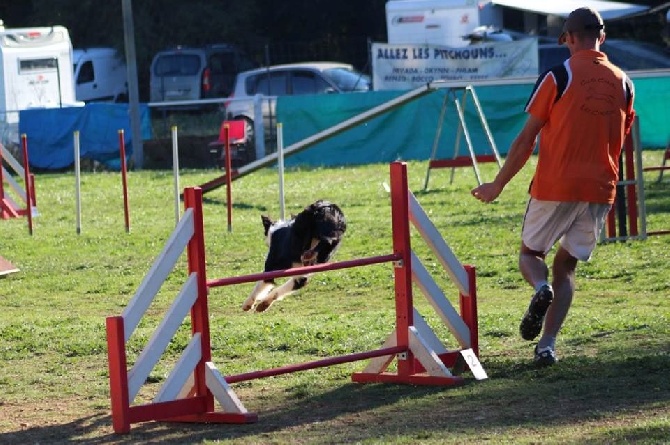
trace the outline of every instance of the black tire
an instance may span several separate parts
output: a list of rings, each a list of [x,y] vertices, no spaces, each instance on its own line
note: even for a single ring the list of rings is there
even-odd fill
[[[244,162],[247,163],[253,162],[256,158],[254,124],[253,120],[243,116],[241,117],[236,117],[235,120],[243,120],[245,123],[245,133],[246,137],[245,148],[245,155]]]
[[[253,144],[255,141],[255,133],[254,124],[253,120],[250,119],[246,117],[239,117],[235,119],[238,120],[244,120],[245,122],[245,133],[247,141],[247,144]]]

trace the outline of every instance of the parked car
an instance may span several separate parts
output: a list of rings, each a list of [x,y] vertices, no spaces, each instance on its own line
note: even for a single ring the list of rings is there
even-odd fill
[[[120,54],[113,48],[103,47],[101,48],[73,49],[73,63],[76,97],[77,101],[90,102],[128,102],[128,88],[126,63]]]
[[[235,99],[226,103],[226,117],[230,120],[244,119],[247,124],[247,137],[253,141],[254,102],[253,97],[258,94],[265,96],[262,102],[262,112],[266,134],[271,136],[273,132],[277,96],[305,94],[324,94],[369,91],[371,87],[370,77],[356,70],[349,64],[334,62],[306,62],[265,67],[242,72],[237,75],[233,92],[230,98]]]
[[[629,40],[615,39],[607,39],[601,47],[602,51],[607,54],[608,59],[625,71],[670,69],[670,52],[664,48],[650,43]],[[541,41],[538,48],[539,58],[539,72],[541,73],[558,64],[560,64],[570,57],[569,49],[564,45],[560,45],[551,41],[547,43]]]
[[[227,97],[232,91],[236,73],[251,69],[257,66],[246,53],[236,45],[228,44],[215,44],[201,47],[178,47],[161,51],[154,56],[150,69],[150,102],[198,100]]]

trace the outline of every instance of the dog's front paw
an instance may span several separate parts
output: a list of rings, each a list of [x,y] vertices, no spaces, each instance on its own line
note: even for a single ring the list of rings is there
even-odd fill
[[[309,250],[302,253],[301,257],[301,261],[304,267],[305,266],[311,266],[316,264],[317,260],[317,253],[313,250]]]
[[[263,301],[256,305],[255,307],[255,311],[261,313],[259,312],[264,312],[272,305],[273,301]]]
[[[252,310],[255,304],[256,304],[256,300],[255,299],[250,297],[251,298],[247,298],[242,305],[242,310],[246,312]]]

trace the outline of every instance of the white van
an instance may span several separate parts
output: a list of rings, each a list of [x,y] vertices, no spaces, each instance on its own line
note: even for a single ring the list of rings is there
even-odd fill
[[[73,62],[76,97],[77,101],[90,102],[128,102],[128,94],[127,70],[125,62],[119,53],[113,48],[90,48],[86,49],[73,49]]]

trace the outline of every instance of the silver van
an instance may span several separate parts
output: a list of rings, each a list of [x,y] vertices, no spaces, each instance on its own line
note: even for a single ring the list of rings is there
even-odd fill
[[[215,44],[202,47],[178,47],[161,51],[154,56],[150,69],[150,102],[179,101],[185,101],[227,97],[231,93],[237,72],[255,68],[255,64],[238,46],[230,44]]]

